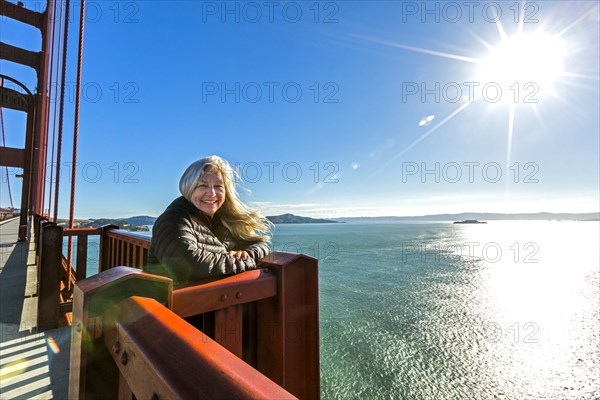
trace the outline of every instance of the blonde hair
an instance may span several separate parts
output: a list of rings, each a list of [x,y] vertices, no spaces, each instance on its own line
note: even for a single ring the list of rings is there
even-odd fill
[[[269,240],[273,225],[268,219],[264,217],[260,211],[252,209],[244,204],[240,199],[236,189],[236,183],[241,181],[239,174],[230,165],[227,161],[216,155],[212,155],[201,159],[191,164],[183,174],[180,180],[179,185],[180,192],[188,201],[192,202],[192,195],[198,183],[207,172],[215,171],[219,173],[224,183],[226,195],[224,203],[218,211],[220,217],[223,224],[236,238],[246,240]]]

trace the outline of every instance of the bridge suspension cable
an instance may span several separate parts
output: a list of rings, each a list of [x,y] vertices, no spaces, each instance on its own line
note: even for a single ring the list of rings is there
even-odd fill
[[[60,63],[60,58],[57,56],[61,54],[61,39],[63,22],[62,17],[62,13],[63,1],[61,0],[60,5],[54,4],[53,15],[54,21],[59,22],[58,37],[56,34],[56,24],[53,24],[51,39],[50,74],[49,98],[52,99],[52,95],[56,96],[55,90],[58,92]],[[53,187],[52,187],[54,171],[52,167],[54,164],[56,137],[56,127],[57,101],[54,101],[53,108],[53,115],[52,119],[53,123],[52,134],[52,140],[50,150],[50,157],[51,161],[50,166],[50,174],[48,196],[48,218],[51,219],[52,201]],[[50,113],[48,109],[46,124],[49,130]],[[60,13],[57,20],[57,7]],[[52,83],[52,78],[54,75],[54,86]],[[57,53],[56,62],[54,57]],[[54,40],[57,36],[59,40]]]
[[[6,178],[11,209],[13,209],[14,208],[10,184],[10,179],[8,170],[8,166],[5,166],[6,176]],[[2,144],[5,148],[6,144],[5,135],[4,123],[3,114],[3,110],[1,106],[0,109],[0,122],[2,138]],[[3,78],[0,78],[0,86],[4,86],[4,82]]]
[[[67,21],[64,25],[63,47],[62,60],[61,76],[60,107],[58,127],[57,149],[56,152],[57,156],[56,165],[56,177],[54,203],[54,211],[53,220],[56,222],[58,218],[58,208],[60,179],[60,168],[62,148],[63,120],[64,122],[64,109],[65,87],[64,83],[66,78],[67,58],[68,39],[70,7],[70,0],[65,0],[65,14],[64,21]]]
[[[84,34],[85,12],[85,0],[81,0],[80,5],[79,38],[78,36],[78,58],[76,84],[75,108],[74,113],[74,125],[73,148],[72,162],[71,185],[70,211],[69,218],[69,228],[73,228],[74,224],[74,213],[75,195],[76,173],[77,157],[78,143],[79,121],[80,108],[81,86],[81,82],[83,59],[83,44]],[[72,236],[69,236],[68,243],[68,254],[69,264],[71,264],[72,248]]]

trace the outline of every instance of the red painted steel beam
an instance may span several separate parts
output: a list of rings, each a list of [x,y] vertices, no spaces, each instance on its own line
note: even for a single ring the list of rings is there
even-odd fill
[[[25,154],[24,149],[13,148],[9,147],[0,146],[0,166],[23,168],[25,160]]]
[[[87,272],[88,243],[88,235],[78,235],[77,247],[76,268],[76,282],[86,278]]]
[[[258,330],[257,353],[257,368],[300,399],[320,399],[319,319],[318,280],[318,260],[304,255],[275,252],[262,259],[261,266],[269,267],[277,277],[278,295],[274,298],[266,299],[257,303],[257,326]]]
[[[0,14],[21,22],[34,26],[41,30],[43,25],[44,12],[42,13],[30,10],[16,4],[4,0],[0,0]]]
[[[258,269],[199,285],[178,289],[173,292],[173,311],[182,317],[187,317],[226,308],[232,306],[251,302],[275,296],[277,292],[277,281],[276,276],[265,269]]]
[[[117,305],[117,313],[106,326],[111,327],[105,331],[105,343],[128,386],[136,398],[145,399],[155,398],[166,399],[297,399],[295,397],[175,314],[153,299],[141,297],[130,297]]]
[[[39,276],[37,325],[39,330],[44,331],[58,327],[59,317],[60,292],[62,247],[62,227],[52,224],[45,224],[41,229],[40,255]]]
[[[102,322],[107,311],[123,300],[131,296],[141,296],[150,297],[162,303],[167,307],[171,307],[172,281],[168,278],[147,274],[138,269],[123,267],[116,267],[76,283],[73,292],[73,327],[71,335],[70,369],[69,374],[69,399],[80,399],[89,398],[108,399],[117,398],[116,393],[118,389],[118,370],[106,348],[98,342],[107,324]]]
[[[27,112],[28,106],[28,95],[23,94],[15,90],[5,87],[0,87],[0,107],[7,108],[19,111]]]
[[[244,313],[242,305],[234,305],[214,312],[214,340],[242,360],[244,353],[243,338],[244,334],[243,329],[243,325]]]
[[[42,56],[42,52],[35,52],[27,50],[7,44],[3,42],[0,42],[0,58],[5,60],[28,66],[36,70],[39,74]]]

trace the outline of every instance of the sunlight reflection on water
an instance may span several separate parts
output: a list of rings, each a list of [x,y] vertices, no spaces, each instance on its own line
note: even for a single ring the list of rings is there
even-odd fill
[[[600,396],[599,275],[598,222],[492,221],[485,225],[421,224],[345,224],[318,227],[302,226],[279,228],[278,241],[307,248],[308,244],[333,242],[338,246],[337,263],[320,262],[322,398],[329,399],[391,398],[396,399],[593,399]]]
[[[600,372],[599,359],[598,347],[599,295],[598,222],[524,222],[494,222],[494,229],[486,229],[480,226],[463,228],[466,239],[498,243],[503,250],[508,250],[510,257],[503,258],[496,263],[486,262],[482,271],[481,312],[490,322],[492,345],[488,354],[497,379],[511,389],[507,394],[516,398],[590,398],[597,394]]]

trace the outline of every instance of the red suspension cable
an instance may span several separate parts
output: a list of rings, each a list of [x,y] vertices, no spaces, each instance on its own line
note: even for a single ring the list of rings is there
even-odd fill
[[[70,216],[69,223],[69,227],[73,229],[74,215],[75,187],[76,181],[76,167],[78,144],[79,118],[80,110],[81,84],[83,53],[84,23],[85,13],[85,0],[81,0],[80,7],[80,22],[78,52],[78,60],[76,84],[76,92],[74,118],[74,127],[73,150],[72,163],[71,186]]]
[[[67,60],[68,36],[70,0],[66,0],[65,5],[65,16],[64,21],[66,21],[64,25],[65,27],[64,31],[63,44],[61,80],[60,107],[58,128],[57,151],[56,178],[55,189],[55,199],[53,220],[56,222],[58,218],[58,203],[59,197],[60,175],[61,152],[62,148],[62,138],[64,115],[64,106],[65,88]]]
[[[52,100],[53,92],[52,78],[54,69],[54,59],[56,44],[55,38],[56,28],[56,22],[57,6],[55,2],[53,2],[53,14],[52,21],[53,21],[50,41],[51,45],[50,50],[50,64],[48,98],[45,126],[49,129],[51,100]],[[50,186],[48,198],[48,214],[50,214],[52,198],[51,181],[52,183],[52,173],[53,169],[51,168]],[[50,150],[51,166],[54,160],[54,142],[55,138],[53,134]],[[44,178],[43,191],[44,197],[46,192],[46,181]],[[46,146],[46,161],[48,158],[48,146]],[[54,102],[54,115],[56,115],[56,102]],[[45,11],[50,13],[50,10]],[[42,215],[43,213],[44,207],[42,210]]]
[[[2,138],[2,142],[4,147],[6,146],[3,115],[3,110],[1,106],[0,109],[0,122]],[[8,166],[5,167],[7,183],[9,197],[10,201],[10,205],[11,209],[14,208],[13,203],[10,182],[8,170]],[[0,78],[0,87],[3,87],[3,80],[4,79]]]
[[[50,184],[52,184],[54,177],[54,170],[52,167],[54,164],[55,150],[54,146],[56,145],[56,135],[57,121],[58,97],[54,100],[53,123],[52,148],[52,156],[50,172]],[[60,5],[59,28],[58,41],[58,47],[57,54],[60,55],[62,50],[62,43],[60,39],[62,36],[63,21],[62,14],[63,6],[64,2],[61,0]],[[59,72],[61,64],[61,60],[58,56],[56,62],[57,66],[55,76],[56,88],[58,92],[59,85],[62,85],[59,79]],[[52,208],[52,188],[50,185],[49,196],[49,210],[53,209]],[[56,217],[52,220],[56,223]],[[57,175],[57,179],[59,178]]]
[[[78,56],[78,60],[76,84],[76,92],[74,118],[74,127],[73,150],[72,162],[71,189],[69,227],[73,229],[74,221],[74,209],[75,195],[76,173],[77,156],[79,123],[81,88],[82,65],[83,57],[84,22],[85,16],[85,0],[81,0],[80,10]],[[69,264],[71,264],[72,244],[72,237],[69,235],[68,246]]]

